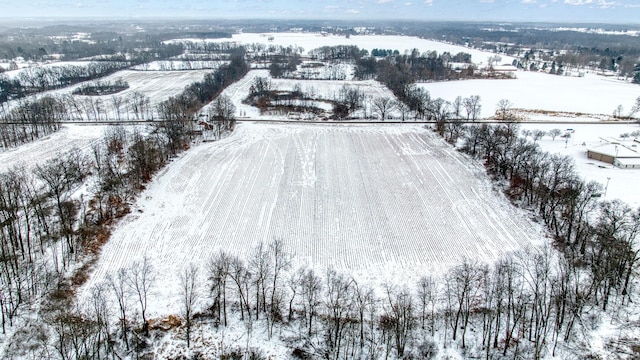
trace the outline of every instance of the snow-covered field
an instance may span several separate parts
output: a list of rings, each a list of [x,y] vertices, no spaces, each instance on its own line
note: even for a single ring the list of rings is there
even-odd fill
[[[207,260],[220,249],[247,258],[259,243],[281,239],[298,264],[309,264],[322,272],[328,266],[348,271],[358,278],[377,284],[387,281],[406,282],[426,274],[440,275],[463,257],[488,262],[507,252],[542,243],[542,231],[492,189],[481,168],[472,164],[429,130],[416,125],[393,126],[297,125],[282,126],[253,123],[239,124],[234,135],[218,142],[198,144],[166,168],[142,194],[131,214],[124,218],[102,250],[102,254],[85,289],[104,280],[106,276],[147,256],[155,269],[156,285],[149,303],[152,316],[162,316],[179,311],[178,273],[190,263],[196,263],[204,272]]]
[[[515,108],[534,110],[558,111],[578,113],[585,113],[610,117],[619,104],[624,108],[623,114],[627,114],[640,94],[640,86],[630,83],[588,73],[585,77],[573,77],[553,75],[535,72],[517,71],[516,79],[506,80],[468,80],[418,84],[428,90],[433,98],[442,98],[448,101],[452,101],[458,96],[467,97],[473,95],[481,96],[482,112],[482,117],[490,117],[495,114],[496,104],[502,99],[507,99],[513,103]],[[530,119],[549,118],[549,115],[527,115]],[[572,119],[562,117],[563,121]]]
[[[266,34],[256,33],[233,34],[232,39],[207,39],[203,41],[216,42],[235,42],[241,44],[258,44],[284,46],[282,47],[293,46],[302,47],[305,54],[314,49],[324,46],[353,45],[370,52],[375,48],[397,50],[402,54],[409,52],[413,49],[417,49],[421,53],[432,51],[439,53],[448,52],[454,55],[460,52],[465,52],[471,54],[473,62],[480,65],[486,65],[488,58],[497,54],[466,47],[429,40],[411,36],[369,35],[355,35],[348,37],[329,34],[325,35],[318,33],[270,33]],[[511,64],[514,58],[509,56],[501,56],[501,63]],[[174,39],[167,42],[179,42],[183,41],[202,42],[202,39]]]
[[[202,80],[206,74],[212,72],[212,70],[169,71],[144,71],[122,70],[100,80],[105,81],[113,81],[121,79],[129,83],[130,87],[126,90],[119,93],[117,95],[125,97],[134,92],[139,92],[149,97],[151,106],[153,110],[161,102],[182,92],[184,88],[194,82]],[[114,95],[104,95],[105,101],[109,100]],[[70,87],[70,92],[74,89]]]
[[[194,82],[202,80],[206,74],[214,70],[161,71],[146,71],[122,70],[103,78],[98,79],[103,82],[110,82],[122,79],[129,84],[129,88],[116,94],[99,96],[91,96],[73,95],[76,100],[88,100],[95,101],[100,99],[103,105],[102,107],[108,119],[116,119],[116,113],[111,104],[114,96],[124,99],[132,98],[133,93],[140,93],[149,98],[149,107],[152,117],[157,117],[157,105],[170,97],[180,94],[186,87]],[[88,82],[84,82],[66,88],[45,92],[34,96],[41,97],[47,95],[55,96],[71,94],[74,90]],[[135,115],[130,110],[127,114],[127,107],[125,102],[121,109],[121,119],[135,119]],[[19,104],[19,101],[11,101],[3,105],[8,109]]]
[[[569,126],[553,124],[524,124],[520,129],[548,131],[555,128],[563,130],[570,128],[574,130],[572,137],[565,144],[565,139],[559,137],[553,140],[548,135],[537,141],[543,150],[570,156],[574,159],[579,174],[587,181],[596,181],[605,186],[609,182],[606,194],[602,199],[620,199],[633,207],[640,207],[640,192],[637,187],[640,182],[640,169],[620,169],[609,164],[587,158],[587,149],[606,144],[602,138],[617,138],[624,133],[629,133],[640,130],[640,125],[614,124],[573,124]]]
[[[58,131],[50,135],[27,144],[0,152],[0,173],[19,166],[33,167],[68,151],[74,148],[88,153],[91,149],[91,145],[102,140],[106,126],[86,125],[65,125]]]

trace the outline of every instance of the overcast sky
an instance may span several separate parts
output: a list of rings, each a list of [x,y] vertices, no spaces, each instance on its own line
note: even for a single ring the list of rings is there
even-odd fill
[[[32,17],[85,18],[89,17],[106,18],[110,17],[127,18],[166,17],[178,18],[183,17],[207,19],[212,18],[238,19],[242,18],[331,19],[374,20],[382,19],[437,20],[543,21],[559,22],[640,23],[640,0],[181,0],[0,0],[0,17],[23,18]]]

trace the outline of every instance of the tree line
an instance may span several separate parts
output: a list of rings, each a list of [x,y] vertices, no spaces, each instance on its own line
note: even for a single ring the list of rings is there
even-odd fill
[[[0,74],[0,102],[4,102],[21,98],[32,94],[65,87],[85,81],[97,79],[108,75],[131,66],[131,62],[124,62],[110,61],[108,62],[91,62],[84,65],[44,66],[33,67],[24,69],[16,76],[11,78],[5,75]]]
[[[586,183],[578,174],[570,157],[542,152],[538,144],[518,135],[518,126],[511,124],[493,126],[481,125],[469,127],[465,137],[464,151],[475,157],[483,159],[488,169],[495,177],[509,182],[507,193],[524,207],[534,211],[544,223],[567,261],[573,264],[585,275],[582,298],[606,310],[610,301],[614,299],[622,304],[631,301],[631,285],[638,263],[636,238],[640,225],[640,212],[617,200],[599,200],[603,190],[600,184],[593,182]]]
[[[60,338],[53,348],[62,360],[68,358],[64,352],[67,346],[73,346],[77,352],[79,343],[68,344],[66,335],[59,332],[71,330],[77,337],[86,334],[87,328],[81,317],[63,318],[59,312],[69,308],[72,301],[74,289],[85,281],[90,267],[102,244],[108,240],[110,228],[114,221],[128,213],[131,202],[152,178],[153,174],[165,165],[170,158],[187,148],[185,138],[176,136],[175,127],[182,128],[187,121],[192,127],[194,110],[187,109],[192,117],[187,119],[181,109],[166,108],[172,101],[167,101],[163,110],[170,119],[147,135],[136,128],[132,133],[116,126],[108,128],[103,140],[93,144],[89,154],[74,150],[51,159],[30,169],[22,167],[0,173],[0,284],[0,314],[3,334],[15,323],[15,319],[25,307],[40,300],[42,308],[40,314],[47,327],[34,326],[32,334],[51,331],[59,333]],[[244,75],[249,67],[240,59],[206,77],[204,81],[188,87],[185,91],[200,91],[204,99],[212,98],[226,86]],[[9,353],[26,351],[18,331],[7,348]],[[87,198],[77,192],[81,186],[89,186],[91,197]],[[38,348],[46,352],[46,357],[51,357],[51,348]],[[92,358],[103,358],[100,351]]]
[[[176,153],[187,147],[194,136],[193,130],[194,122],[198,120],[196,114],[202,107],[215,99],[227,86],[240,79],[248,72],[249,68],[242,54],[232,57],[229,64],[222,66],[212,73],[205,75],[204,80],[189,85],[181,94],[170,98],[159,104],[158,109],[159,114],[163,121],[158,123],[158,130],[166,135],[172,153]],[[211,112],[207,115],[218,124],[218,129],[222,128],[231,130],[235,126],[234,111],[228,111],[233,105],[227,98],[220,98],[214,105]]]
[[[57,131],[60,127],[60,123],[63,119],[63,115],[65,112],[65,104],[53,97],[46,96],[39,99],[30,100],[20,99],[17,105],[7,111],[0,104],[0,148],[11,148],[29,142]]]

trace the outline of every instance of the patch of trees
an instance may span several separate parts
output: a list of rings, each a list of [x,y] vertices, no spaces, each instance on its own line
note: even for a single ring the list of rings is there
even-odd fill
[[[180,59],[188,61],[212,61],[229,60],[231,56],[238,54],[238,44],[232,41],[226,42],[187,41],[180,42],[184,49],[184,53],[180,55]]]
[[[305,113],[320,114],[324,111],[313,105],[315,102],[322,101],[333,103],[332,101],[315,99],[301,88],[297,83],[291,91],[284,91],[274,90],[270,79],[265,77],[256,77],[251,85],[249,95],[243,102],[259,108],[262,113],[268,113],[287,114],[292,112],[297,113]]]
[[[249,66],[244,60],[244,56],[239,55],[233,57],[228,65],[222,66],[212,73],[205,75],[204,80],[189,85],[182,93],[159,104],[158,111],[162,121],[157,123],[158,131],[163,134],[168,141],[171,154],[174,155],[186,148],[195,135],[193,131],[194,124],[197,119],[196,114],[202,107],[215,99],[227,86],[240,79],[248,72]],[[232,112],[228,111],[228,106],[234,106],[230,101],[226,101],[213,108],[221,110],[213,115],[217,122],[223,123],[225,129],[232,130],[235,125],[235,117],[227,118]]]
[[[269,69],[270,75],[274,78],[279,78],[284,77],[286,73],[290,73],[295,71],[300,63],[300,56],[297,54],[293,54],[289,55],[280,55],[271,57],[271,64],[269,65]]]
[[[373,58],[365,58],[359,59],[356,63],[355,77],[361,80],[375,78],[384,84],[398,96],[402,97],[406,87],[415,82],[438,81],[469,78],[474,77],[475,72],[473,67],[470,63],[468,68],[463,70],[455,70],[451,65],[452,57],[447,53],[438,55],[435,51],[421,55],[415,50],[409,55],[398,55],[394,57],[388,57],[377,61]],[[464,60],[465,54],[457,54],[458,57]]]
[[[356,60],[368,55],[368,51],[359,49],[356,45],[339,45],[337,46],[325,46],[309,51],[309,56],[314,60],[323,61],[346,60]]]
[[[374,48],[371,52],[371,56],[376,57],[380,57],[395,56],[400,55],[399,50],[383,49]]]
[[[576,270],[586,278],[582,280],[580,299],[585,304],[597,305],[605,311],[613,300],[623,305],[631,300],[630,282],[634,278],[638,263],[636,238],[640,227],[640,211],[631,209],[621,201],[597,201],[602,191],[602,185],[593,182],[585,183],[576,172],[571,158],[541,151],[537,144],[518,136],[518,125],[506,124],[496,126],[476,125],[469,127],[465,137],[464,151],[485,161],[488,170],[498,178],[510,182],[506,193],[525,207],[531,209],[539,216],[549,230],[566,261],[576,266]]]
[[[73,90],[72,94],[75,95],[98,96],[114,94],[125,90],[129,88],[129,83],[121,79],[118,79],[112,82],[110,81],[97,81],[87,84],[85,84]]]
[[[636,64],[634,67],[633,74],[632,82],[636,84],[640,84],[640,64]]]
[[[18,101],[17,105],[8,109],[0,106],[0,125],[0,133],[3,140],[0,147],[12,147],[49,134],[57,129],[61,121],[71,121],[146,120],[153,119],[154,114],[149,97],[139,92],[135,91],[124,95],[113,95],[107,99],[100,97],[77,97],[70,94],[60,94],[48,95],[38,99],[26,100],[22,99]],[[39,131],[44,126],[53,130]],[[50,124],[57,124],[52,128]]]
[[[66,111],[66,107],[64,103],[58,99],[50,96],[46,96],[39,99],[31,100],[20,100],[18,104],[9,110],[0,107],[0,148],[11,148],[29,142],[57,131],[60,127],[60,123],[63,119]]]
[[[253,43],[251,44],[243,45],[247,55],[247,59],[252,62],[252,66],[257,67],[267,68],[274,63],[283,68],[291,68],[293,72],[300,61],[300,55],[303,51],[303,47],[291,46],[267,45],[260,43]],[[277,67],[272,70],[276,71]]]
[[[542,152],[537,144],[519,136],[517,124],[475,125],[464,128],[464,152],[484,160],[491,175],[509,182],[507,193],[515,201],[538,214],[556,240],[557,253],[548,247],[532,249],[504,257],[491,266],[463,259],[441,278],[425,275],[413,284],[383,284],[381,293],[350,275],[331,269],[322,272],[303,266],[295,269],[281,241],[258,245],[249,257],[241,258],[222,251],[213,255],[205,269],[187,267],[179,274],[181,287],[180,317],[172,319],[164,328],[184,331],[187,348],[200,340],[191,337],[194,327],[213,325],[221,331],[235,321],[243,322],[248,339],[255,328],[265,329],[266,337],[280,336],[295,355],[328,358],[435,357],[441,348],[453,347],[470,357],[516,357],[541,358],[578,350],[577,356],[590,357],[589,349],[577,350],[573,343],[584,341],[581,329],[597,324],[600,309],[611,313],[634,300],[637,291],[633,286],[638,265],[636,242],[640,228],[640,210],[633,210],[619,201],[597,201],[602,186],[581,181],[568,158]],[[102,351],[123,354],[154,352],[139,345],[148,343],[144,317],[131,318],[132,307],[141,307],[140,296],[131,282],[133,268],[126,268],[113,275],[109,288],[119,301],[117,319],[120,329],[107,336],[117,340],[112,348],[102,347]],[[98,324],[104,316],[90,308],[73,312],[87,324]],[[220,355],[255,353],[249,347],[221,350]],[[199,312],[193,307],[195,298],[206,299],[207,306]],[[193,285],[205,277],[208,291],[201,291]],[[67,334],[79,334],[70,327]]]
[[[87,308],[76,307],[72,302],[73,290],[86,280],[89,269],[103,244],[108,240],[111,224],[129,212],[130,203],[174,153],[169,140],[159,132],[144,134],[138,130],[129,133],[122,127],[114,126],[107,130],[103,140],[92,145],[90,155],[74,149],[31,169],[17,168],[0,174],[0,281],[3,290],[0,294],[0,308],[3,335],[25,307],[36,301],[43,301],[40,315],[45,328],[35,326],[26,332],[16,331],[6,349],[15,356],[28,351],[25,342],[34,342],[33,348],[55,358],[84,357],[99,358],[113,350],[109,323],[114,318],[108,309],[104,294],[109,289],[117,290],[120,286],[135,297],[145,324],[146,297],[153,280],[149,262],[143,261],[128,269],[122,279],[114,277],[110,287],[95,290],[90,308],[96,318],[88,319],[82,314]],[[82,186],[90,187],[91,198],[78,197],[76,191]],[[55,334],[56,341],[51,341],[50,334]],[[33,338],[33,334],[39,334],[40,338]],[[91,174],[90,185],[86,181]]]
[[[427,26],[423,24],[403,27],[404,34],[434,39],[522,58],[522,62],[516,65],[526,69],[537,70],[545,63],[548,68],[553,60],[568,66],[581,68],[588,66],[605,70],[619,71],[620,75],[632,77],[640,55],[640,41],[637,36],[627,35],[613,35],[575,31],[557,31],[551,26],[532,26],[520,24],[480,24],[460,23],[438,23]],[[606,25],[608,29],[622,32],[630,30],[624,26]]]

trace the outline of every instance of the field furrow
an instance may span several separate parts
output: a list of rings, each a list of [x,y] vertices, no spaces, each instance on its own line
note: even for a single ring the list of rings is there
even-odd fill
[[[141,196],[137,208],[114,232],[111,240],[106,244],[89,285],[99,282],[108,274],[146,255],[151,258],[162,286],[162,295],[153,301],[154,313],[165,314],[178,300],[178,272],[191,261],[202,267],[218,249],[247,258],[260,242],[281,239],[298,264],[305,263],[321,271],[331,266],[375,282],[410,280],[426,274],[441,274],[463,257],[489,262],[506,252],[520,249],[542,239],[530,231],[532,224],[520,213],[514,210],[502,196],[489,190],[486,179],[475,165],[464,165],[466,160],[431,132],[418,126],[344,126],[334,125],[304,126],[282,126],[262,124],[240,124],[234,135],[215,143],[202,143],[172,163]]]

